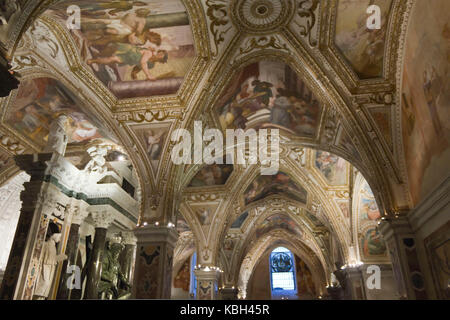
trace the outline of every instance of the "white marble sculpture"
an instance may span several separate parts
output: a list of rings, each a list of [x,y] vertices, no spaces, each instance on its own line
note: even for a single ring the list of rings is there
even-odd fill
[[[56,269],[58,263],[67,259],[67,256],[64,254],[57,254],[56,244],[60,242],[61,238],[61,233],[54,233],[45,243],[43,247],[42,260],[40,268],[40,274],[36,289],[34,294],[40,299],[48,298],[50,292]]]

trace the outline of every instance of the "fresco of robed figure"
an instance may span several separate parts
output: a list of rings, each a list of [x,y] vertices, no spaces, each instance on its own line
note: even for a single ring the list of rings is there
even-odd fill
[[[392,1],[390,0],[339,0],[337,14],[335,43],[352,66],[359,78],[364,79],[382,77],[386,35],[386,31],[389,25],[388,23]],[[381,21],[381,25],[379,29],[368,29],[367,22],[371,15],[366,12],[370,5],[377,5],[380,9]]]
[[[55,79],[47,78],[38,78],[30,80],[25,80],[21,82],[19,89],[12,108],[8,116],[8,123],[15,129],[28,138],[42,147],[46,145],[50,126],[53,120],[61,114],[68,115],[68,120],[66,124],[66,129],[69,139],[69,143],[78,143],[92,140],[101,137],[110,139],[114,139],[105,126],[93,116],[85,113],[80,108],[81,105],[78,99],[61,83]]]
[[[91,1],[83,0],[76,1],[70,0],[59,3],[47,12],[65,22],[68,18],[66,10],[71,5],[77,5],[81,11],[80,30],[71,30],[74,40],[78,44],[82,58],[100,80],[119,98],[141,97],[176,93],[180,87],[185,75],[188,71],[195,56],[193,38],[187,13],[180,0],[145,0],[141,1],[121,0],[112,1],[108,0]]]
[[[315,137],[316,135],[322,109],[321,105],[310,90],[289,66],[279,61],[261,61],[244,67],[233,79],[216,105],[221,125],[225,129],[272,128],[279,129],[289,134],[305,137]]]
[[[411,15],[406,43],[402,84],[402,124],[404,148],[404,153],[408,174],[408,179],[412,201],[416,205],[444,181],[448,178],[450,158],[450,85],[449,77],[450,71],[450,23],[447,15],[450,10],[450,2],[446,0],[435,0],[433,1],[417,1]]]
[[[385,243],[382,237],[377,228],[372,228],[367,230],[364,235],[361,239],[361,247],[364,257],[369,258],[367,257],[385,256],[387,251]]]

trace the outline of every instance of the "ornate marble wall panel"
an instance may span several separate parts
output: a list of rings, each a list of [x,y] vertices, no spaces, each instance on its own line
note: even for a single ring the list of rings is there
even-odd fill
[[[14,177],[0,188],[0,242],[1,246],[0,251],[0,269],[5,270],[7,263],[12,243],[14,239],[15,232],[20,213],[20,209],[22,204],[20,197],[20,194],[23,189],[23,183],[29,180],[29,176],[23,172]]]

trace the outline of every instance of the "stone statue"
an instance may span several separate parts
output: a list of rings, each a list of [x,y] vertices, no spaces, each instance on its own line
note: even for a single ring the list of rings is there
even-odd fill
[[[65,128],[67,120],[67,116],[63,114],[51,122],[50,131],[48,139],[47,145],[44,150],[44,152],[56,152],[63,156],[65,155],[66,148],[68,141],[68,137],[66,132],[66,128]]]
[[[100,298],[109,299],[127,299],[130,295],[130,290],[131,286],[126,279],[121,270],[119,259],[120,254],[124,248],[123,244],[118,243],[114,243],[109,246],[109,250],[105,251],[102,262],[102,270],[101,279],[98,290]]]
[[[105,173],[107,170],[105,157],[107,156],[108,152],[111,148],[111,146],[103,145],[98,145],[90,148],[87,151],[91,159],[87,165],[86,166],[84,170],[89,173],[94,172],[101,174]]]
[[[38,282],[34,294],[39,300],[43,300],[48,298],[54,278],[57,265],[60,262],[67,259],[67,255],[63,254],[58,255],[56,245],[60,242],[61,238],[61,234],[59,228],[55,223],[51,222],[49,225],[46,237],[46,240],[43,246],[42,259],[40,267],[40,272]]]

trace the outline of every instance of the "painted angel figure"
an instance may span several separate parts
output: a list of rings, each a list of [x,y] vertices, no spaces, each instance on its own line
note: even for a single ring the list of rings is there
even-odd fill
[[[148,130],[147,143],[147,152],[151,160],[158,160],[159,157],[161,152],[164,133],[164,131],[162,131],[156,134],[154,134],[152,130]]]

